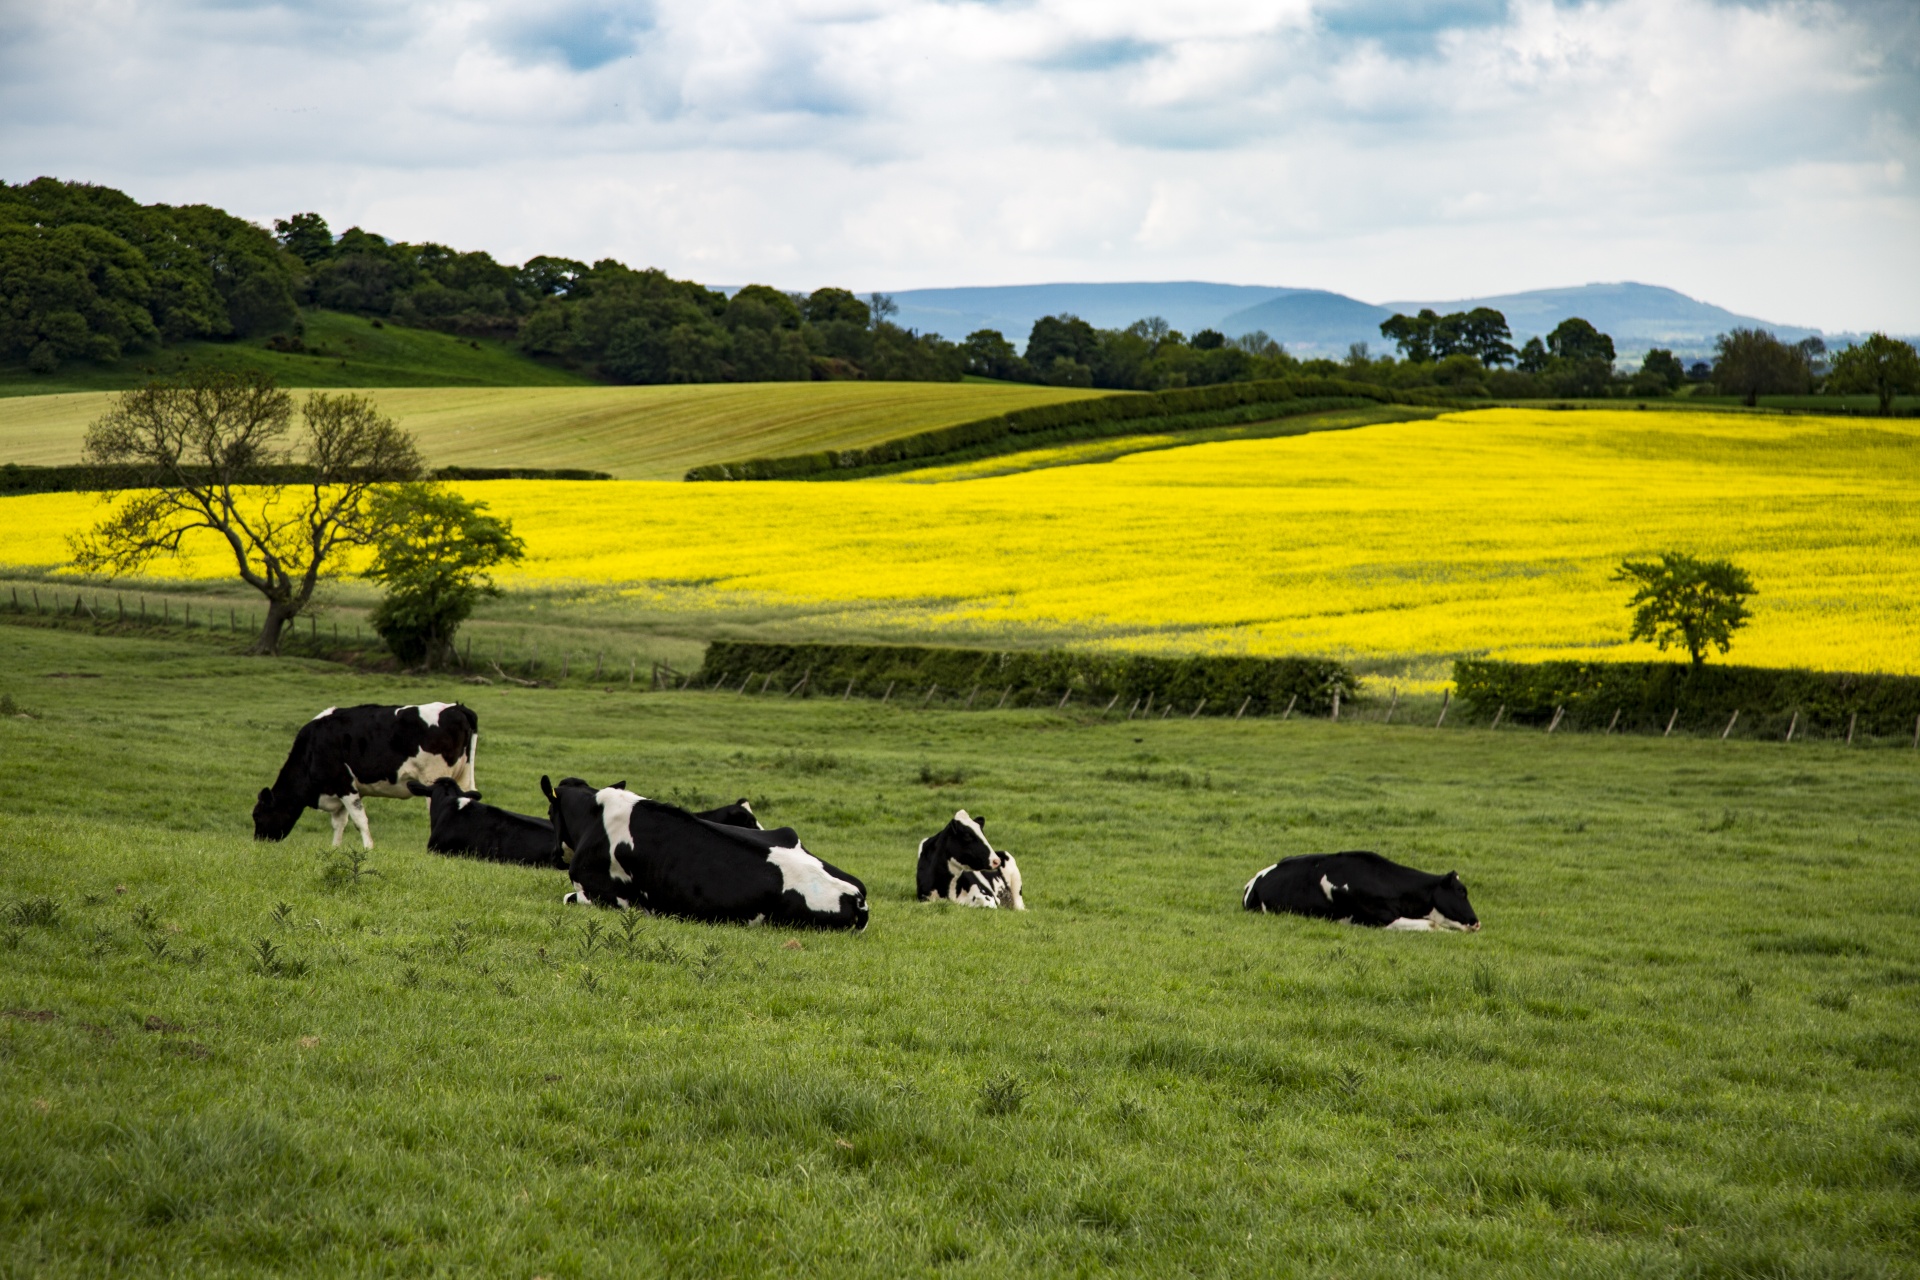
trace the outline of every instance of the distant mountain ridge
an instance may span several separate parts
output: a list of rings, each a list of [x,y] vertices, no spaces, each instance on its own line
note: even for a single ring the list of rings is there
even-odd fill
[[[1505,313],[1517,344],[1532,336],[1544,336],[1562,320],[1578,315],[1612,336],[1622,360],[1633,361],[1651,347],[1668,347],[1683,357],[1709,355],[1716,336],[1736,327],[1763,327],[1789,343],[1822,331],[1745,316],[1664,287],[1630,282],[1600,283],[1457,300],[1372,303],[1324,290],[1182,281],[1097,284],[1062,283],[906,290],[893,293],[900,325],[960,340],[977,329],[994,328],[1021,345],[1038,317],[1070,312],[1100,328],[1118,328],[1155,314],[1188,335],[1209,327],[1234,336],[1260,329],[1299,356],[1344,356],[1352,343],[1365,342],[1376,352],[1392,349],[1379,334],[1379,323],[1395,313],[1430,308],[1443,314],[1487,305]]]

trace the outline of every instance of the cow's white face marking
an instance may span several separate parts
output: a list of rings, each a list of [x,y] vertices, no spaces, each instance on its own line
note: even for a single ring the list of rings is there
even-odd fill
[[[972,832],[987,849],[989,855],[987,861],[989,868],[999,868],[1001,859],[992,849],[991,842],[986,839],[982,827],[963,809],[956,812],[954,819]]]
[[[432,702],[424,704],[419,704],[411,709],[416,710],[427,725],[437,727],[442,713],[454,704],[442,702]],[[396,710],[396,714],[407,709],[403,707]]]
[[[577,882],[573,882],[573,892],[562,897],[563,904],[580,905],[588,905],[588,900],[585,890]]]
[[[844,896],[858,896],[860,891],[856,886],[832,875],[818,858],[797,845],[792,847],[768,849],[767,860],[780,870],[784,889],[799,892],[809,909],[824,913],[839,912]]]
[[[332,714],[338,708],[334,707],[330,707],[325,709],[313,717],[312,720],[316,721]]]
[[[631,850],[634,844],[630,831],[631,810],[643,797],[618,788],[608,787],[596,792],[596,800],[599,804],[603,825],[609,841],[610,874],[613,879],[630,882],[633,877],[621,863],[618,850],[624,845]]]
[[[1328,877],[1323,875],[1320,881],[1320,886],[1328,901],[1332,901],[1335,894],[1335,887]]]

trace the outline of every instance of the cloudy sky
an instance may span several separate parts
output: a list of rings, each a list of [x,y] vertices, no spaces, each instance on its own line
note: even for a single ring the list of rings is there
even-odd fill
[[[1329,288],[1364,298],[1455,297],[1615,279],[1657,283],[1783,323],[1920,332],[1920,3],[1908,0],[433,0],[0,0],[0,175],[17,182],[42,174],[118,185],[143,201],[210,202],[260,221],[307,209],[392,236],[486,249],[511,262],[541,252],[658,266],[710,282],[881,289],[1066,280],[1192,279]]]

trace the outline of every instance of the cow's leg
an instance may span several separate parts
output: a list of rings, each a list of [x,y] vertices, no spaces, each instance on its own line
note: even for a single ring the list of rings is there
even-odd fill
[[[1429,918],[1421,918],[1399,917],[1386,924],[1385,929],[1392,931],[1432,931],[1433,925]]]
[[[478,735],[476,731],[469,743],[466,752],[457,763],[453,775],[458,785],[464,790],[470,791],[475,790],[475,766],[477,758],[477,741]]]
[[[347,820],[347,810],[339,797],[328,795],[321,795],[316,802],[318,808],[330,815],[333,831],[332,847],[339,847],[342,843]]]
[[[368,820],[365,812],[362,798],[356,794],[349,794],[341,798],[341,802],[362,839],[364,849],[369,849],[373,847]]]

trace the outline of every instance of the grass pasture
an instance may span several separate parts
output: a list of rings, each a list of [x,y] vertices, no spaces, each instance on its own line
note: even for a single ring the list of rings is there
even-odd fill
[[[594,469],[626,479],[679,480],[693,465],[750,456],[862,446],[913,432],[970,421],[1018,408],[1110,393],[992,383],[810,382],[639,386],[356,386],[416,437],[429,464]],[[50,465],[79,462],[86,429],[111,404],[110,392],[0,399],[0,462]]]
[[[957,713],[724,694],[444,687],[298,660],[247,661],[204,644],[0,629],[0,1275],[239,1274],[739,1275],[1906,1276],[1920,1274],[1920,938],[1920,800],[1913,752],[1305,723],[1118,722],[1043,713]],[[540,772],[575,772],[691,803],[744,796],[870,885],[874,923],[863,937],[780,934],[561,908],[559,874],[441,860],[423,851],[424,805],[372,802],[373,874],[353,882],[312,813],[285,845],[254,846],[245,813],[298,725],[322,706],[456,694],[482,715],[481,787],[496,804],[533,807]],[[1480,935],[1390,935],[1240,912],[1242,882],[1278,855],[1344,846],[1462,873],[1486,926]],[[1031,911],[959,912],[910,900],[913,843],[963,804],[1022,859]]]

